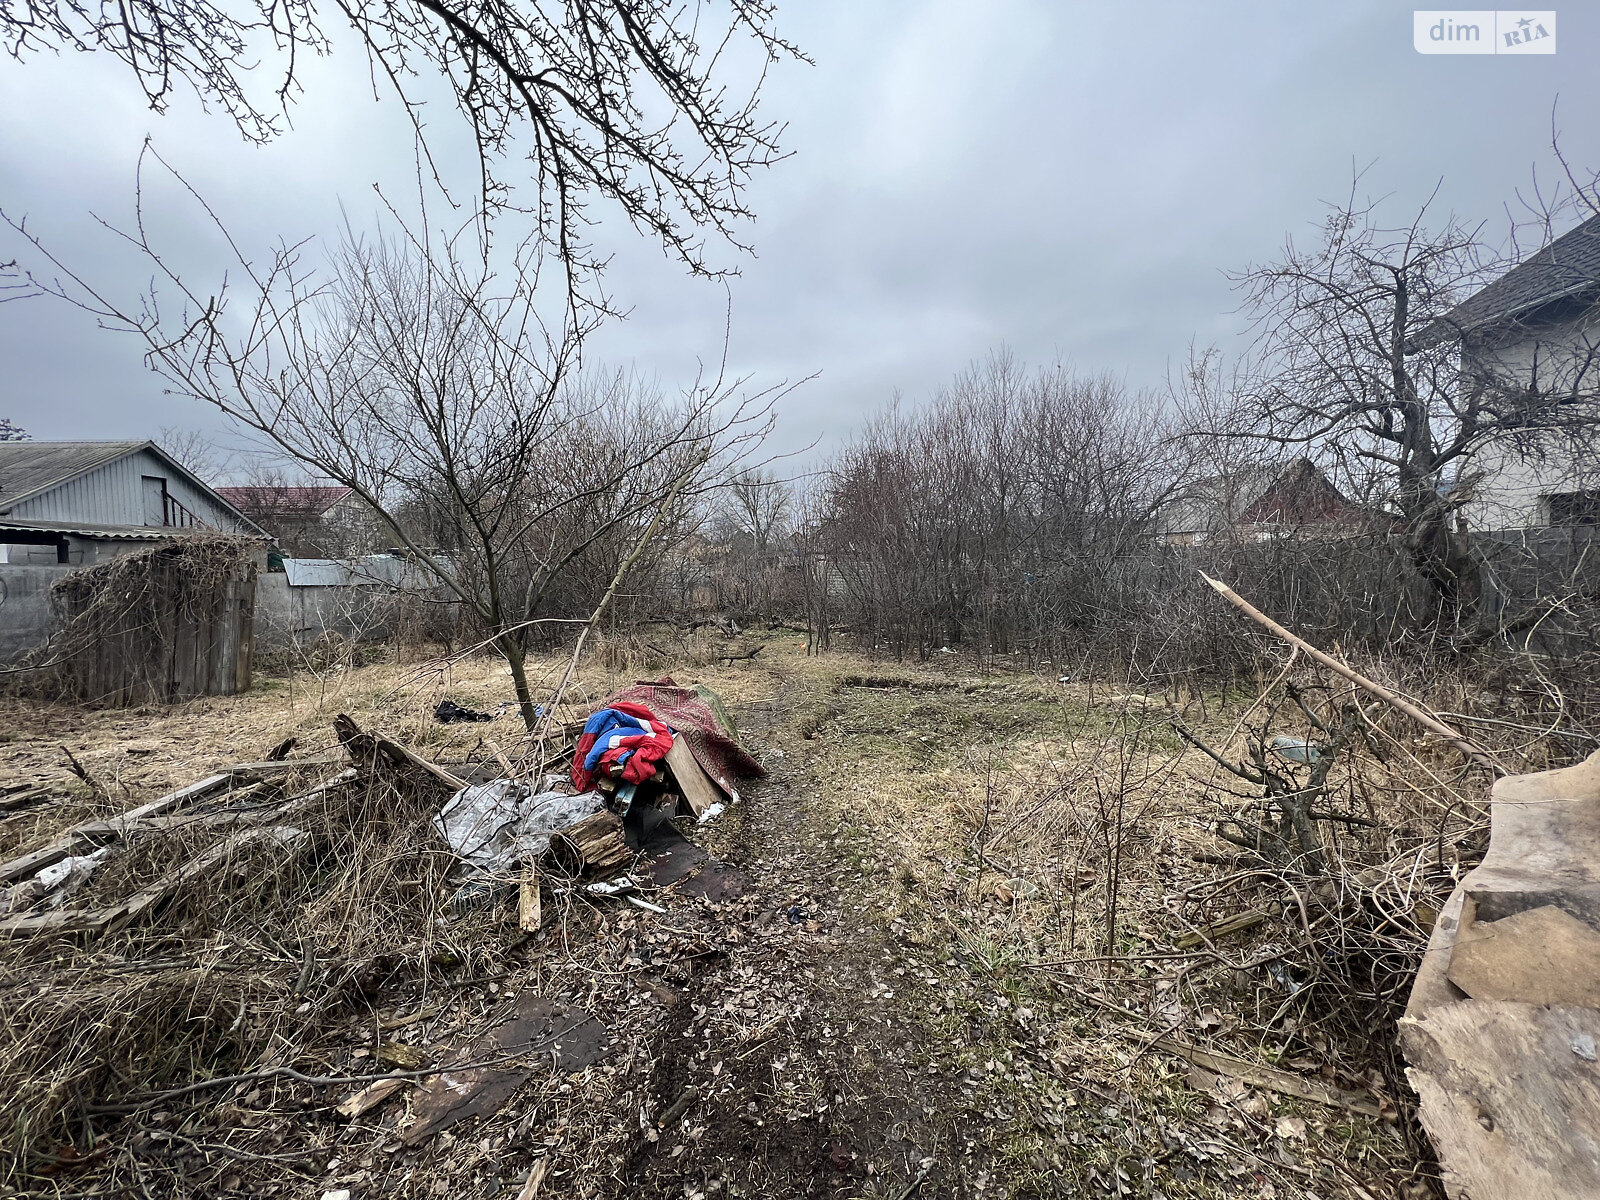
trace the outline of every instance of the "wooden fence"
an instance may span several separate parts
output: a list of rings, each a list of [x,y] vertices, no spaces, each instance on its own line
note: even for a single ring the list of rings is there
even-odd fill
[[[252,668],[256,571],[247,544],[236,539],[198,536],[167,543],[71,574],[54,583],[52,600],[63,626],[54,643],[55,671],[63,697],[105,706],[174,703],[204,695],[229,695],[249,689]]]

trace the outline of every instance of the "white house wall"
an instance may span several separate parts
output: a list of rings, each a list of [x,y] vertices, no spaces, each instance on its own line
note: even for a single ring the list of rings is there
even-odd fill
[[[1557,432],[1541,438],[1533,455],[1520,454],[1509,442],[1487,445],[1478,452],[1469,470],[1482,476],[1462,512],[1471,528],[1489,530],[1548,525],[1550,516],[1544,499],[1550,495],[1600,489],[1600,465],[1595,456]],[[1524,337],[1492,350],[1477,350],[1475,366],[1490,369],[1508,384],[1536,382],[1542,391],[1569,390],[1576,384],[1581,393],[1600,394],[1600,355],[1589,361],[1593,349],[1600,346],[1600,317],[1592,310],[1581,319],[1532,330]]]
[[[1489,445],[1477,454],[1473,469],[1482,472],[1483,479],[1473,490],[1473,498],[1462,510],[1470,528],[1486,530],[1523,528],[1550,524],[1547,496],[1600,489],[1600,464],[1582,461],[1580,448],[1572,447],[1556,434],[1544,437],[1544,447],[1537,456],[1523,457],[1510,445]]]
[[[146,476],[164,478],[168,494],[210,528],[233,532],[248,532],[232,515],[148,450],[140,450],[80,475],[44,493],[10,507],[9,515],[17,519],[128,525],[146,525],[141,479]]]

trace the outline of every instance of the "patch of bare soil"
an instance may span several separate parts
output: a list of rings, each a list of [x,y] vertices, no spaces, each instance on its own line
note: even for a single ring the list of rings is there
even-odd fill
[[[780,769],[739,811],[736,826],[725,832],[723,853],[751,877],[755,911],[747,941],[694,983],[655,1038],[648,1090],[654,1111],[676,1114],[669,1128],[634,1134],[614,1194],[623,1197],[900,1195],[919,1182],[926,1195],[955,1194],[948,1163],[940,1165],[965,1117],[956,1090],[935,1064],[941,1056],[920,1022],[902,1009],[913,986],[894,947],[871,922],[861,922],[855,892],[839,886],[837,863],[826,847],[823,815]]]

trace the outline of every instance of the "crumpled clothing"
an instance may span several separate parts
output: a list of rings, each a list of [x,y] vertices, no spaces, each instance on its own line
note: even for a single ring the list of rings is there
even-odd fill
[[[447,724],[461,722],[488,722],[495,719],[493,714],[464,707],[447,698],[441,701],[434,709],[434,717],[441,723]]]
[[[587,721],[574,753],[572,773],[573,782],[580,789],[590,789],[599,773],[614,774],[613,768],[619,767],[622,782],[640,784],[650,779],[672,748],[673,731],[647,707],[627,702],[619,702],[595,712]]]
[[[517,863],[534,861],[548,849],[551,835],[604,808],[603,798],[596,791],[573,795],[555,790],[533,794],[531,787],[503,778],[486,784],[470,786],[454,794],[434,818],[435,828],[472,873],[508,874]]]
[[[679,687],[669,675],[654,681],[639,681],[609,698],[605,704],[614,708],[629,704],[642,705],[668,723],[677,736],[684,740],[702,768],[732,802],[738,802],[740,796],[734,781],[742,777],[762,777],[767,773],[738,742],[736,729],[715,693],[699,684],[689,688]]]

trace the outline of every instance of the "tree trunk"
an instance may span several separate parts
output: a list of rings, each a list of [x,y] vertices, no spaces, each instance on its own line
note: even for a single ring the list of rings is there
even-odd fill
[[[1478,569],[1467,534],[1450,528],[1450,508],[1442,496],[1430,488],[1401,503],[1407,522],[1405,544],[1413,564],[1432,590],[1437,601],[1440,624],[1457,627],[1474,622],[1478,614],[1481,591]]]
[[[503,634],[497,645],[510,670],[520,714],[529,733],[537,732],[538,716],[525,670],[525,654],[522,648]]]

